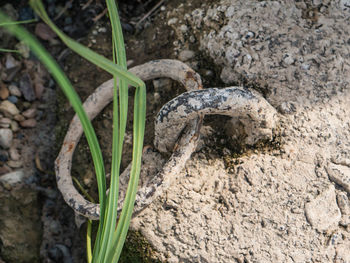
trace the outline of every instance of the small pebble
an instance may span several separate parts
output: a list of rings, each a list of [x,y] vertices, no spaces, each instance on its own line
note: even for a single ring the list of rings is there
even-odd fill
[[[0,125],[2,128],[6,128],[10,127],[11,121],[11,119],[7,118],[0,118]]]
[[[172,25],[176,23],[177,23],[178,19],[176,18],[172,18],[168,20],[168,26]]]
[[[0,112],[4,114],[9,117],[11,117],[15,115],[19,114],[19,110],[18,109],[14,104],[7,100],[0,102]]]
[[[339,165],[331,163],[326,167],[326,169],[330,180],[334,182],[338,185],[342,186],[347,193],[350,194],[350,167],[349,167],[345,165]]]
[[[189,50],[184,50],[180,52],[178,57],[179,59],[180,60],[184,62],[189,60],[193,58],[195,54],[193,51]]]
[[[18,66],[19,62],[15,60],[11,54],[7,54],[6,57],[5,65],[6,69],[14,68],[14,67]]]
[[[14,120],[18,121],[19,122],[24,121],[25,120],[24,116],[20,115],[22,114],[18,114],[14,116]]]
[[[308,221],[312,226],[320,231],[326,230],[333,225],[337,225],[341,218],[341,214],[336,201],[335,187],[333,185],[329,185],[328,189],[327,189],[316,197],[310,202],[305,204],[305,214]]]
[[[50,223],[49,227],[52,233],[52,234],[57,235],[61,232],[61,228],[59,223],[56,221],[54,220]]]
[[[34,91],[32,81],[28,73],[23,73],[20,78],[19,83],[19,88],[21,91],[26,101],[31,101],[35,100],[36,97]]]
[[[17,122],[13,120],[10,125],[11,129],[13,132],[17,132],[19,130],[19,126]]]
[[[7,100],[14,104],[16,104],[18,102],[18,98],[15,96],[10,96],[6,99],[9,99]]]
[[[290,65],[294,63],[295,60],[294,59],[290,54],[286,54],[285,58],[283,60],[286,65]]]
[[[9,91],[5,84],[4,84],[0,82],[0,98],[4,100],[8,98],[9,94]]]
[[[34,118],[36,116],[37,110],[35,108],[31,108],[23,112],[22,113],[23,116],[28,119]]]
[[[160,99],[160,94],[157,92],[155,92],[154,95],[154,99],[155,101],[159,101]]]
[[[23,106],[26,110],[27,109],[31,107],[31,103],[29,102],[23,102]]]
[[[21,97],[22,93],[21,95],[21,92],[17,86],[13,85],[9,85],[8,87],[10,94],[17,97]]]
[[[181,25],[180,28],[180,30],[184,33],[188,31],[188,27],[185,25]]]
[[[9,160],[7,163],[8,166],[12,168],[19,168],[23,166],[23,162],[20,160],[16,161],[12,160]]]
[[[5,149],[9,148],[11,146],[13,138],[13,133],[10,129],[4,128],[2,129],[0,129],[0,147],[4,148]]]
[[[32,128],[36,126],[37,125],[37,121],[34,119],[28,119],[20,122],[20,126],[24,127],[25,128]]]
[[[194,36],[192,34],[189,38],[189,40],[191,43],[195,43],[196,40]]]
[[[11,160],[16,161],[20,160],[20,156],[21,157],[19,153],[18,154],[18,150],[14,147],[10,147],[9,152],[9,153]]]
[[[19,170],[5,174],[1,176],[0,177],[0,182],[4,184],[14,185],[22,182],[24,178],[24,172],[22,170]]]

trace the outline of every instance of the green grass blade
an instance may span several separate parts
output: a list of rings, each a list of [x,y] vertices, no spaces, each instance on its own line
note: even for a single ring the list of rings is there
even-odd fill
[[[117,228],[113,236],[113,247],[109,251],[106,262],[118,262],[121,252],[122,248],[125,241],[133,211],[139,178],[140,171],[145,126],[146,104],[146,88],[144,84],[143,86],[136,90],[135,96],[134,115],[133,149],[132,164],[130,175],[130,179],[127,190],[122,211],[118,223]]]
[[[37,22],[37,19],[29,19],[31,20],[16,21],[12,21],[8,20],[8,22],[4,22],[0,23],[0,27],[3,26],[18,25],[22,24],[26,24],[30,23]]]
[[[103,208],[106,198],[106,194],[105,172],[101,150],[91,123],[86,114],[83,108],[81,100],[75,91],[70,82],[54,59],[50,55],[34,37],[23,28],[13,23],[4,15],[0,12],[0,24],[7,24],[6,29],[28,45],[34,53],[47,68],[60,86],[77,114],[82,124],[83,129],[90,148],[97,178],[99,186],[99,200]]]
[[[87,240],[86,239],[87,253],[87,262],[90,263],[92,262],[92,243],[91,239],[92,231],[92,220],[88,219],[87,222],[87,232],[86,236]],[[95,203],[94,199],[93,199],[83,187],[80,183],[76,177],[72,176],[73,181],[74,181],[80,190],[83,194],[90,202]]]
[[[19,53],[19,54],[21,53],[17,50],[8,49],[0,48],[0,52],[9,53]]]
[[[120,66],[115,64],[111,61],[70,38],[61,31],[59,29],[50,19],[47,14],[41,0],[30,0],[30,5],[37,13],[50,27],[61,39],[68,47],[92,63],[103,69],[113,75],[118,75],[118,77],[124,80],[129,84],[133,86],[138,87],[143,84],[142,80],[137,77],[133,74],[124,69]]]
[[[103,230],[101,247],[99,251],[98,261],[105,262],[106,253],[112,245],[113,234],[115,230],[117,216],[117,212],[116,208],[118,204],[119,179],[120,167],[122,156],[123,143],[124,139],[126,126],[128,105],[128,85],[124,80],[120,79],[119,82],[119,116],[118,113],[118,96],[116,84],[117,77],[115,74],[114,79],[114,100],[113,135],[112,157],[111,176],[111,181],[110,192],[108,198],[108,206],[106,210],[106,223]],[[124,42],[121,26],[116,5],[114,1],[106,0],[112,27],[113,50],[114,60],[117,59],[118,65],[127,70]]]

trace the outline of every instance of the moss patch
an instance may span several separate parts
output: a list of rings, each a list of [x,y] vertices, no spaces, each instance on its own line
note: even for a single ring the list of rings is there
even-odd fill
[[[125,244],[120,258],[119,263],[160,263],[162,262],[158,259],[155,251],[145,238],[137,231],[129,230]]]

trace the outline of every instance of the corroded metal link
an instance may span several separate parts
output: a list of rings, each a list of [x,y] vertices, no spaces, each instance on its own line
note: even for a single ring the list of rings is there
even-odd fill
[[[180,134],[188,122],[199,117],[199,116],[216,114],[234,117],[239,117],[239,119],[244,125],[247,136],[245,140],[245,144],[253,144],[260,139],[272,138],[272,130],[275,126],[277,111],[259,94],[249,90],[238,87],[229,87],[221,89],[213,88],[188,92],[184,93],[165,104],[158,113],[155,124],[155,135],[154,146],[161,152],[168,152],[172,150]]]
[[[99,220],[99,205],[87,201],[74,187],[71,177],[72,156],[83,132],[83,130],[79,119],[76,114],[71,122],[63,143],[61,150],[55,162],[55,169],[58,188],[62,194],[65,201],[73,208],[75,212],[94,220]],[[201,80],[199,75],[185,64],[179,61],[173,60],[156,60],[134,67],[129,70],[145,81],[151,79],[164,77],[171,78],[183,84],[187,90],[194,90],[202,88]],[[90,95],[83,105],[86,112],[90,120],[94,119],[98,113],[112,101],[113,97],[113,80],[109,80],[98,87],[93,94]],[[180,167],[183,166],[182,161],[184,161],[181,155],[170,158],[170,161],[174,159],[181,161],[176,162]],[[193,120],[190,125],[197,125],[197,121]],[[141,200],[140,196],[142,191],[138,193],[137,200]],[[142,159],[148,159],[144,155]],[[159,177],[165,177],[161,175]]]
[[[188,91],[165,104],[157,115],[155,125],[155,139],[154,144],[156,149],[146,148],[143,153],[142,160],[140,189],[139,187],[136,198],[134,212],[139,212],[167,189],[175,179],[177,174],[184,168],[186,162],[197,147],[201,122],[204,115],[211,114],[219,114],[239,118],[245,129],[247,144],[253,144],[260,139],[272,138],[272,132],[276,124],[277,112],[261,95],[256,92],[237,87],[232,87],[221,89],[213,88],[202,90],[201,80],[198,74],[181,62],[172,60],[157,60],[132,68],[131,71],[144,80],[162,77],[169,77],[182,83]],[[73,186],[70,174],[73,153],[83,131],[79,119],[75,116],[69,128],[60,153],[56,161],[56,174],[58,187],[67,203],[78,213],[92,219],[99,219],[99,205],[91,203],[84,199]],[[113,79],[101,85],[83,104],[91,120],[113,99]],[[117,210],[120,211],[123,203],[129,177],[131,164],[120,176],[120,196]],[[172,154],[169,160],[165,160],[160,152],[171,152]]]

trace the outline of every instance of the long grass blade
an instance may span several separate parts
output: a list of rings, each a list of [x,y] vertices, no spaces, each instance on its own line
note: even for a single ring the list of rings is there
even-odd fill
[[[143,144],[145,124],[146,102],[146,88],[144,84],[143,86],[136,90],[135,99],[134,112],[133,147],[132,166],[130,174],[130,179],[127,190],[126,195],[124,202],[122,211],[118,222],[117,229],[113,236],[113,247],[109,251],[106,262],[118,262],[121,252],[123,245],[125,241],[133,211],[139,178],[141,165],[142,150]]]
[[[70,38],[66,35],[51,21],[46,12],[41,0],[30,0],[30,5],[35,11],[50,27],[61,39],[68,47],[92,63],[105,70],[113,75],[118,75],[118,77],[126,81],[130,85],[138,87],[144,82],[133,74],[122,68],[121,66],[117,65],[108,59],[100,55],[79,43]]]
[[[119,112],[118,109],[118,103],[117,75],[114,75],[114,101],[113,105],[114,109],[113,116],[113,137],[112,152],[111,175],[111,179],[110,190],[107,202],[108,206],[105,212],[106,222],[103,228],[103,232],[101,238],[101,244],[99,243],[100,248],[98,250],[100,254],[96,257],[98,262],[99,261],[105,262],[106,253],[108,253],[108,249],[113,245],[111,244],[116,224],[117,216],[117,212],[116,208],[118,204],[119,179],[120,167],[122,156],[122,151],[127,119],[128,101],[128,87],[127,82],[119,78]],[[124,42],[121,26],[115,1],[107,0],[107,6],[112,27],[113,53],[113,57],[114,61],[117,60],[117,64],[126,70],[127,69]]]

